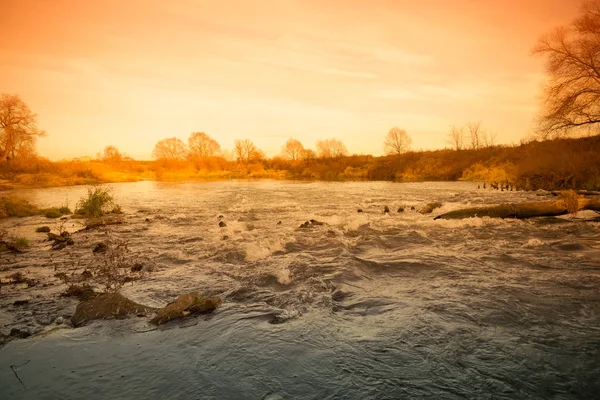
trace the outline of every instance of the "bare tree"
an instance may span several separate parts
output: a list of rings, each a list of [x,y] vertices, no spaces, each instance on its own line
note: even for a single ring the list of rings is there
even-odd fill
[[[336,139],[326,139],[328,140],[318,141],[316,144],[317,152],[320,158],[326,159],[329,158],[336,158],[344,156],[348,154],[348,151],[345,145],[340,141]]]
[[[566,136],[575,131],[587,128],[591,132],[598,133],[597,126],[600,121],[600,0],[584,2],[579,16],[567,27],[559,27],[539,39],[533,50],[533,54],[545,57],[545,65],[548,81],[544,91],[544,101],[539,123],[539,136],[544,139],[555,137]]]
[[[297,161],[301,159],[304,151],[304,148],[301,142],[295,139],[290,138],[282,148],[282,156],[292,161]]]
[[[477,122],[469,122],[466,127],[468,135],[470,142],[470,149],[480,149],[483,143],[482,138],[485,133],[481,127],[481,122],[479,121]]]
[[[481,141],[482,147],[492,147],[496,144],[497,133],[493,133],[487,132],[483,131],[485,132],[482,132]]]
[[[193,132],[188,139],[188,150],[190,159],[200,160],[218,155],[221,151],[220,145],[212,138],[203,132]]]
[[[247,163],[252,162],[259,161],[265,158],[265,154],[255,146],[253,142],[248,139],[242,140],[235,140],[234,147],[234,154],[236,158],[239,162]]]
[[[460,127],[457,127],[453,125],[448,135],[447,143],[449,143],[455,150],[459,150],[463,149],[464,143],[464,128]]]
[[[154,149],[152,153],[153,157],[158,160],[168,160],[172,161],[177,160],[185,160],[187,156],[187,149],[185,143],[179,138],[174,137],[170,138],[161,140],[156,144]]]
[[[44,136],[45,132],[37,129],[37,115],[31,112],[29,108],[18,95],[1,94],[0,97],[0,160],[9,160],[19,156],[20,153],[29,153],[34,151],[36,138],[40,136]]]
[[[123,160],[123,156],[115,146],[109,145],[104,148],[103,153],[101,159],[105,162],[115,164],[120,162]]]
[[[384,150],[387,155],[396,155],[404,153],[408,151],[412,143],[412,139],[408,135],[405,130],[402,130],[394,126],[388,133],[385,140],[384,145]]]

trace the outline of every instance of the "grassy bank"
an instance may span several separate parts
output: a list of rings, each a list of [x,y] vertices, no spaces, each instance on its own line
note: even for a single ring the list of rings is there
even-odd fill
[[[198,161],[139,161],[128,159],[113,163],[96,160],[89,161],[53,162],[40,158],[0,163],[0,190],[15,187],[42,187],[137,181],[141,180],[168,181],[262,178],[281,179],[350,180],[382,180],[404,182],[429,181],[455,181],[459,180],[504,183],[527,189],[577,189],[600,190],[600,135],[586,138],[543,141],[535,141],[517,146],[495,146],[474,150],[445,150],[412,152],[394,156],[376,157],[368,155],[355,155],[345,157],[291,161],[278,157],[250,163],[240,163],[216,157]]]

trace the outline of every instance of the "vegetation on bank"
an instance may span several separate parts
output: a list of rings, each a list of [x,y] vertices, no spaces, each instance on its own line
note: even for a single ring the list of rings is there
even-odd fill
[[[200,159],[138,161],[121,157],[117,160],[100,158],[88,161],[53,162],[40,158],[32,158],[25,162],[0,163],[0,178],[17,185],[38,187],[146,180],[167,181],[217,179],[246,179],[251,178],[337,180],[381,180],[403,182],[434,181],[468,181],[505,183],[525,189],[546,189],[551,190],[574,189],[599,190],[600,183],[600,135],[582,138],[533,141],[516,146],[492,146],[474,149],[423,151],[413,151],[380,157],[357,155],[293,160],[283,157],[265,158],[248,162],[229,161],[220,156],[211,156]],[[30,215],[38,212],[25,203],[3,198],[0,202],[0,215]],[[103,194],[98,192],[90,198],[91,204],[79,204],[78,208],[96,208],[91,214],[97,213],[96,201],[102,202]]]

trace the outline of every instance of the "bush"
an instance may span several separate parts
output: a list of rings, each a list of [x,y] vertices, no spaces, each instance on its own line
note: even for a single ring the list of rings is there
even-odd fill
[[[68,206],[63,206],[59,208],[58,207],[59,212],[63,215],[68,215],[72,214],[72,212],[69,208]]]
[[[29,240],[23,237],[18,237],[14,239],[13,243],[15,247],[20,248],[18,249],[24,248],[29,246]]]
[[[110,188],[98,187],[88,188],[87,197],[82,198],[77,204],[75,211],[76,214],[92,217],[99,217],[103,215],[109,207],[111,207],[114,203]]]
[[[61,216],[71,214],[70,208],[66,207],[50,207],[52,208],[42,209],[41,212],[45,217],[55,219],[61,217]]]
[[[42,210],[42,212],[45,217],[55,219],[61,217],[62,215],[58,208],[52,207],[54,208],[50,208]]]
[[[25,199],[13,196],[11,197],[0,197],[0,218],[14,216],[19,217],[23,217],[30,216],[38,214],[39,210],[38,208]]]

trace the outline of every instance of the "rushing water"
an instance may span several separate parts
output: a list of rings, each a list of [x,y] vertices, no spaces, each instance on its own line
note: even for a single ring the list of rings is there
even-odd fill
[[[159,307],[191,289],[222,296],[224,303],[214,314],[153,330],[144,319],[96,322],[79,329],[63,329],[26,340],[13,341],[0,350],[0,397],[8,399],[126,399],[141,398],[256,399],[517,398],[540,399],[596,398],[600,393],[600,222],[566,218],[547,218],[519,221],[474,218],[460,221],[432,220],[439,213],[472,205],[538,200],[534,193],[479,190],[474,183],[340,183],[265,181],[230,181],[203,183],[132,183],[112,185],[117,199],[126,213],[126,224],[110,227],[110,236],[129,240],[131,254],[152,267],[152,273],[121,292],[137,302]],[[49,268],[74,259],[93,263],[90,248],[105,232],[75,234],[76,245],[57,254],[39,246],[26,259],[31,270]],[[47,205],[74,203],[86,190],[80,187],[24,191],[20,194]],[[422,215],[411,209],[436,200],[445,205],[430,215]],[[299,230],[299,225],[310,218],[326,223]],[[23,223],[13,221],[4,227],[18,230]],[[392,209],[389,215],[381,213],[386,204]],[[227,227],[217,226],[220,214]],[[402,205],[407,211],[395,212]]]

